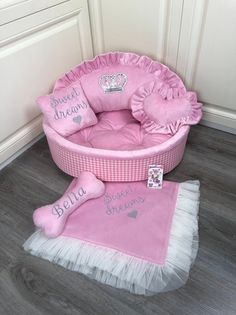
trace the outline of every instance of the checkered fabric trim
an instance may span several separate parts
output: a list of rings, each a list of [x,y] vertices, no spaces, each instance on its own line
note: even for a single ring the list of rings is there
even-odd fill
[[[147,172],[149,165],[156,164],[160,164],[164,166],[164,173],[167,173],[177,166],[182,159],[187,138],[187,134],[180,143],[175,147],[163,153],[145,158],[122,159],[118,158],[116,159],[102,158],[81,154],[71,151],[48,138],[48,142],[53,159],[60,169],[74,177],[78,177],[81,171],[89,171],[95,174],[100,179],[106,181],[138,181],[147,179]]]

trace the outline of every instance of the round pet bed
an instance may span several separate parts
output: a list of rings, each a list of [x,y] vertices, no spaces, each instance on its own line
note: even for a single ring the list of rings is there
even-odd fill
[[[74,177],[78,177],[81,171],[85,170],[93,173],[102,180],[107,181],[137,181],[146,179],[149,166],[155,164],[164,166],[164,172],[167,173],[176,167],[182,159],[189,130],[189,126],[185,126],[180,129],[179,132],[162,144],[158,144],[148,148],[129,151],[121,151],[100,149],[87,147],[82,145],[76,144],[64,138],[51,128],[48,124],[44,123],[43,126],[48,142],[53,159],[57,166],[65,172]]]
[[[81,171],[90,171],[103,181],[139,181],[147,179],[149,165],[163,165],[164,173],[169,172],[179,164],[182,159],[189,130],[189,125],[198,122],[200,118],[199,111],[196,104],[196,96],[187,92],[181,79],[164,65],[147,57],[129,53],[121,53],[117,52],[101,55],[90,61],[85,61],[59,79],[55,84],[54,92],[69,86],[75,82],[79,81],[91,107],[97,115],[98,123],[68,136],[63,136],[53,129],[45,119],[43,125],[53,159],[60,169],[77,178]],[[140,102],[149,95],[150,90],[153,86],[153,80],[158,90],[158,96],[164,101],[181,100],[186,96],[193,99],[190,101],[196,105],[191,115],[180,119],[174,123],[167,123],[164,127],[147,121],[140,106]]]

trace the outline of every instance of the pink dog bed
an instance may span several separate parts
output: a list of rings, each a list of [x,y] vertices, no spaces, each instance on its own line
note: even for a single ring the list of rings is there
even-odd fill
[[[147,179],[148,167],[153,164],[161,164],[164,168],[164,173],[169,172],[179,164],[182,159],[189,130],[189,125],[197,123],[201,117],[200,105],[196,100],[196,95],[191,92],[187,92],[180,78],[165,66],[147,57],[129,53],[119,53],[115,52],[98,56],[91,61],[84,62],[66,74],[57,81],[54,88],[54,93],[79,81],[90,106],[97,115],[98,123],[76,132],[68,136],[62,136],[49,125],[45,119],[43,125],[53,159],[60,169],[74,177],[78,177],[81,171],[90,171],[100,179],[106,181],[139,181]],[[161,122],[155,118],[156,114],[163,118]],[[155,108],[155,102],[163,104]],[[184,118],[181,107],[186,114]],[[173,109],[173,115],[169,114]]]

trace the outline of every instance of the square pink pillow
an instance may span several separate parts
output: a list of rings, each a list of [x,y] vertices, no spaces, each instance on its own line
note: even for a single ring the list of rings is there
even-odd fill
[[[51,127],[56,131],[63,136],[67,136],[72,134],[79,130],[95,124],[97,123],[97,118],[95,114],[88,103],[86,98],[82,89],[79,80],[69,86],[58,90],[55,90],[52,94],[44,96],[40,96],[37,101],[42,112],[46,118]]]

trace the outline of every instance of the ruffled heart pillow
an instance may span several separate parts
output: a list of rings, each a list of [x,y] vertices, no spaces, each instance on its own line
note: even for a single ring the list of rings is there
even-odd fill
[[[149,133],[157,133],[174,135],[182,125],[190,125],[197,124],[200,120],[202,116],[202,104],[197,102],[196,93],[182,91],[174,96],[165,95],[165,83],[158,81],[151,81],[138,88],[131,98],[131,107],[133,116],[140,121],[144,129]]]
[[[79,81],[78,81],[66,87],[61,89],[55,90],[52,94],[44,96],[40,96],[37,100],[39,106],[47,121],[53,129],[63,136],[68,136],[78,131],[79,130],[95,124],[97,123],[97,118],[95,114],[88,103],[81,86]]]

